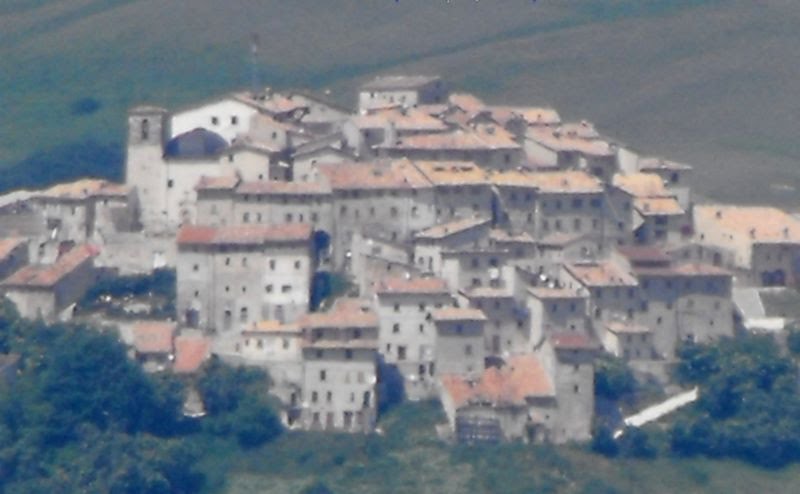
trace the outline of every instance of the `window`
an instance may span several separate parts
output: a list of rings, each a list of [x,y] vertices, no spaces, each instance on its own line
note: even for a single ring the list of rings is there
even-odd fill
[[[231,116],[231,118],[230,120],[232,125],[238,125],[238,116]]]
[[[245,306],[240,309],[240,322],[247,322],[248,320],[248,310]]]
[[[249,223],[250,216],[247,212],[243,214],[243,223]]]
[[[576,209],[579,209],[583,207],[583,200],[579,198],[575,198],[577,199],[573,199],[572,203],[572,207]]]
[[[391,207],[390,210],[390,214],[392,218],[396,218],[398,215],[398,209],[395,207]]]
[[[225,261],[225,265],[230,267],[231,259],[230,257],[226,257]]]
[[[198,264],[194,264],[192,269],[196,272],[199,271],[199,266]]]
[[[319,380],[322,381],[326,381],[327,375],[326,370],[320,370],[319,373]]]
[[[573,389],[575,394],[579,393],[580,389],[578,384],[574,385]]]
[[[312,403],[317,403],[318,401],[318,394],[315,390],[311,395],[311,399]]]
[[[398,346],[398,360],[406,360],[406,346]]]
[[[243,267],[247,267],[248,263],[247,258],[245,257],[243,258],[242,259],[242,265]]]
[[[302,264],[300,260],[296,260],[294,264],[295,269],[301,269],[301,264]]]
[[[400,305],[395,303],[393,309],[395,313],[398,313],[400,310]]]
[[[291,285],[283,285],[281,288],[281,292],[283,293],[287,293],[291,291],[292,288]]]
[[[471,344],[467,344],[466,346],[465,344],[465,355],[468,356],[472,356],[473,354],[473,349]]]
[[[219,124],[219,120],[218,117],[214,116],[212,116],[211,119],[211,124],[215,126]]]
[[[270,260],[269,263],[269,268],[274,271],[276,267],[276,261],[274,260]]]
[[[271,284],[267,284],[265,288],[266,293],[272,293],[273,291],[273,285]]]
[[[419,333],[422,334],[424,333],[424,324],[419,324]]]
[[[149,137],[150,123],[148,119],[143,119],[141,123],[141,134],[140,136],[142,141],[145,141],[149,139]]]
[[[167,182],[167,187],[169,188],[173,188],[174,184],[174,180],[173,179],[169,179]],[[74,207],[73,209],[73,215],[74,213]]]
[[[348,360],[352,360],[353,356],[353,351],[350,349],[346,349],[345,352],[345,358]]]
[[[400,332],[400,327],[399,323],[395,323],[392,328],[392,332],[396,334]]]

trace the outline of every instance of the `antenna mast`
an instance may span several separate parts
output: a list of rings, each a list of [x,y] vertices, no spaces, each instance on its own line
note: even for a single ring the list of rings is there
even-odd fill
[[[250,54],[251,76],[251,90],[254,97],[258,94],[259,90],[258,63],[259,35],[256,33],[252,33],[251,38]]]

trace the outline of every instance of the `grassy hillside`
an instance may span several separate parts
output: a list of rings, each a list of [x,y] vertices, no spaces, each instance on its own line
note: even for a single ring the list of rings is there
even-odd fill
[[[664,458],[652,460],[607,459],[575,447],[550,448],[538,446],[510,445],[475,447],[453,447],[444,445],[435,438],[434,424],[444,420],[437,405],[403,405],[382,419],[384,437],[374,437],[305,433],[291,433],[260,449],[243,454],[220,445],[209,445],[208,449],[216,448],[219,458],[208,458],[204,471],[210,473],[208,491],[232,494],[257,493],[261,494],[298,493],[314,483],[324,484],[333,493],[372,494],[377,493],[406,494],[459,494],[463,493],[486,494],[502,493],[513,494],[545,493],[582,494],[636,494],[643,493],[668,494],[688,492],[702,494],[776,494],[792,491],[787,486],[800,483],[800,468],[794,467],[776,471],[761,470],[739,462]]]
[[[786,0],[610,0],[602,2],[510,0],[502,3],[461,0],[370,0],[294,0],[194,0],[190,3],[155,0],[5,0],[0,7],[0,116],[0,165],[11,166],[34,152],[91,138],[100,143],[122,143],[125,108],[144,100],[173,107],[250,83],[248,44],[251,32],[260,33],[259,80],[275,87],[331,88],[338,100],[350,103],[355,83],[377,72],[417,71],[443,74],[457,84],[490,100],[554,104],[567,118],[590,118],[608,133],[638,147],[698,165],[697,187],[706,195],[729,200],[768,201],[796,207],[795,188],[800,186],[800,145],[794,137],[800,114],[794,95],[800,90],[799,3]]]

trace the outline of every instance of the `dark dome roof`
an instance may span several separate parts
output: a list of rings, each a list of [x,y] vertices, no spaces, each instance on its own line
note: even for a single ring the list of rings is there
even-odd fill
[[[213,157],[219,155],[219,153],[228,147],[227,141],[219,135],[213,132],[203,128],[198,128],[193,130],[179,135],[170,140],[166,145],[165,150],[165,156],[169,158],[190,158],[195,159]]]

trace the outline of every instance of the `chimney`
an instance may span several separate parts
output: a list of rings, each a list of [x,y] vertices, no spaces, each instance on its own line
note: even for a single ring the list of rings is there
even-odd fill
[[[722,217],[722,212],[721,210],[717,210],[716,213],[716,217],[717,219],[721,219]]]
[[[752,239],[755,239],[756,235],[756,230],[755,228],[751,228],[749,232]]]

